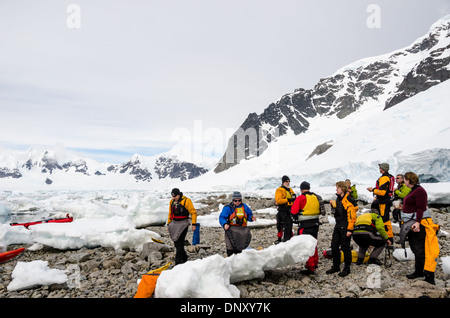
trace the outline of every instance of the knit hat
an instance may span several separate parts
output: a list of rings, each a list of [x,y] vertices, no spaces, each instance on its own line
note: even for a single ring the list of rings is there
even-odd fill
[[[308,183],[309,182],[303,181],[300,186],[300,189],[303,190],[309,190],[310,188],[310,184]]]
[[[285,181],[290,181],[289,177],[285,175],[282,177],[282,183],[287,182]]]
[[[381,163],[380,165],[379,163],[379,168],[386,172],[388,172],[390,167],[388,163]]]
[[[178,188],[174,188],[173,190],[172,188],[171,195],[173,196],[182,195],[182,194]]]
[[[232,200],[239,199],[243,200],[242,199],[242,196],[240,192],[236,191],[234,192],[233,192],[232,196]]]

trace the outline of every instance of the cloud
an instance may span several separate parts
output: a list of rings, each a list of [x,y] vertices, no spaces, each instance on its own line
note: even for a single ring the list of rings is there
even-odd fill
[[[275,2],[271,0],[220,1],[198,0],[148,1],[73,1],[80,9],[80,28],[68,28],[67,23],[69,3],[58,1],[18,1],[0,2],[0,47],[0,114],[4,121],[0,127],[0,144],[63,144],[66,148],[129,151],[143,149],[165,149],[177,143],[172,136],[180,129],[186,129],[193,136],[196,119],[202,121],[204,132],[211,127],[226,137],[228,129],[236,129],[250,112],[260,112],[283,94],[300,87],[308,88],[346,64],[363,57],[383,53],[406,45],[426,32],[435,18],[439,3],[400,1],[394,5],[389,1],[378,1],[382,10],[382,30],[369,30],[366,26],[366,8],[370,1],[326,2],[289,0]],[[409,20],[410,11],[422,18]],[[226,144],[226,138],[216,138],[219,143]],[[404,25],[400,33],[397,25]],[[409,10],[407,15],[399,10]],[[413,38],[405,39],[405,33]]]

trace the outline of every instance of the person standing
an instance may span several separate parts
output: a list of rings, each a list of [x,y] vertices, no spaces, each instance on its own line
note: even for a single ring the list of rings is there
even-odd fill
[[[186,262],[188,258],[185,249],[185,240],[189,225],[189,216],[191,216],[192,226],[192,230],[195,231],[196,227],[197,212],[196,211],[191,200],[183,195],[183,194],[178,188],[174,188],[171,192],[172,198],[169,205],[169,214],[167,222],[169,234],[174,243],[176,250],[175,261],[175,265],[181,264]]]
[[[300,184],[301,195],[296,198],[291,208],[291,213],[295,223],[299,223],[298,235],[307,234],[311,235],[317,239],[320,224],[319,220],[319,216],[326,213],[322,197],[310,191],[310,184],[305,181]],[[318,251],[316,245],[315,254],[308,259],[305,266],[306,270],[301,271],[302,274],[314,274],[318,264]]]
[[[276,216],[278,233],[277,234],[277,240],[274,244],[287,241],[293,236],[292,229],[291,208],[296,197],[296,195],[290,187],[290,178],[286,175],[282,177],[282,185],[276,190],[275,195],[275,202],[278,211]]]
[[[355,183],[352,187],[350,179],[346,179],[345,181],[347,185],[348,189],[348,191],[352,197],[355,201],[358,199],[358,195]]]
[[[336,221],[332,236],[331,246],[333,266],[325,273],[332,274],[340,271],[340,261],[341,257],[340,250],[342,250],[344,257],[344,269],[338,275],[342,277],[347,276],[350,272],[350,268],[352,261],[351,247],[350,245],[352,232],[356,221],[356,213],[358,209],[357,204],[349,194],[347,184],[343,181],[336,182],[336,206],[334,209],[334,216]]]
[[[235,191],[232,195],[232,202],[228,205],[224,206],[219,217],[219,222],[225,232],[225,239],[227,254],[229,256],[239,253],[250,245],[251,235],[249,228],[247,226],[247,222],[256,221],[256,217],[253,214],[251,209],[247,205],[242,202],[242,196],[240,192]]]
[[[407,172],[404,177],[405,181],[405,185],[411,189],[410,193],[404,198],[401,216],[403,223],[402,227],[410,228],[407,234],[411,249],[415,257],[415,271],[411,274],[407,275],[407,278],[412,279],[425,276],[425,281],[431,284],[435,284],[434,274],[440,250],[437,236],[436,234],[439,229],[439,225],[433,223],[431,216],[427,206],[427,193],[424,188],[420,185],[418,175],[412,172]]]
[[[404,178],[403,174],[397,174],[396,178],[397,188],[394,192],[394,199],[393,197],[394,206],[393,215],[394,223],[398,223],[400,220],[401,208],[400,210],[399,206],[403,201],[404,198],[408,195],[411,190],[411,188],[407,187],[404,182]]]
[[[393,176],[389,174],[389,163],[382,163],[378,165],[381,175],[376,183],[376,188],[370,187],[366,188],[369,192],[373,192],[374,196],[375,196],[371,207],[372,209],[376,209],[382,218],[385,225],[386,231],[392,244],[393,240],[393,234],[392,225],[390,219],[391,196],[393,191],[394,185],[394,180]]]

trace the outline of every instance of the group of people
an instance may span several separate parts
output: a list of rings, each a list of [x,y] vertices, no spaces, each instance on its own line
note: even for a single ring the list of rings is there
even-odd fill
[[[389,163],[380,163],[379,168],[381,175],[374,186],[366,189],[374,195],[370,211],[357,216],[358,206],[357,202],[358,194],[355,185],[351,185],[350,180],[336,182],[336,200],[330,200],[332,213],[335,219],[335,224],[331,240],[332,267],[325,273],[330,274],[337,273],[342,277],[348,276],[353,261],[351,247],[351,238],[359,247],[356,264],[360,266],[365,260],[369,247],[373,247],[368,259],[368,263],[382,265],[378,258],[385,247],[394,244],[390,212],[393,204],[393,221],[401,223],[400,240],[403,244],[408,239],[415,258],[415,272],[406,276],[411,279],[422,277],[431,284],[435,284],[434,275],[439,254],[439,246],[436,234],[440,227],[433,222],[427,206],[427,194],[424,188],[420,185],[418,176],[412,172],[408,172],[404,175],[398,174],[395,179],[389,172]],[[319,216],[326,214],[325,206],[321,196],[311,191],[311,185],[305,181],[300,184],[300,195],[297,196],[290,186],[289,176],[283,176],[281,186],[275,191],[275,203],[277,207],[277,239],[274,244],[287,241],[293,237],[293,224],[298,224],[298,235],[309,234],[317,239],[320,226]],[[250,245],[251,233],[246,224],[257,220],[249,206],[243,203],[241,192],[233,192],[231,203],[223,207],[218,221],[224,230],[227,255],[239,253]],[[176,247],[175,264],[186,263],[187,257],[184,247],[190,216],[193,231],[195,231],[197,214],[191,200],[183,195],[176,187],[172,192],[167,223],[170,235]],[[307,260],[303,274],[313,274],[318,266],[318,251],[316,246],[315,254]],[[343,255],[344,268],[341,272],[341,251]]]

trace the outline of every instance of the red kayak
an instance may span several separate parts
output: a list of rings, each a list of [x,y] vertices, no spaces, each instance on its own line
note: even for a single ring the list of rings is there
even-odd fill
[[[23,247],[18,249],[9,251],[2,253],[0,253],[0,263],[2,263],[13,258],[21,253],[26,249],[24,248]]]
[[[32,225],[47,223],[66,223],[71,222],[73,221],[73,217],[69,217],[68,213],[66,218],[58,219],[52,219],[37,221],[33,222],[21,223],[12,223],[9,225],[14,226],[23,226],[27,228]]]

